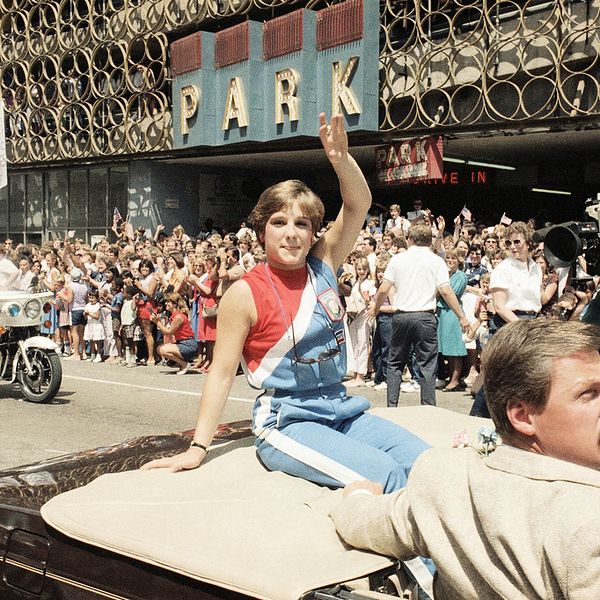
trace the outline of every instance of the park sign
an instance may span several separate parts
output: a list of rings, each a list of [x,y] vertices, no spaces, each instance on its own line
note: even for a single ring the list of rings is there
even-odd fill
[[[175,148],[214,146],[246,141],[266,141],[302,136],[318,136],[318,114],[344,114],[347,131],[378,131],[379,4],[377,0],[347,0],[319,11],[301,9],[264,23],[247,21],[216,33],[198,32],[171,43],[171,60],[173,71],[173,140]]]
[[[429,136],[429,137],[407,140],[393,144],[376,148],[375,153],[376,171],[378,183],[388,185],[394,185],[406,183],[413,183],[443,179],[443,142],[441,136]]]

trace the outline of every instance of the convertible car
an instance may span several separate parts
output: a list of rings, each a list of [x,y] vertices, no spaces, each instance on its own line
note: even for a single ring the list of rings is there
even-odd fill
[[[114,446],[95,449],[0,472],[0,599],[83,600],[104,598],[141,600],[258,598],[269,600],[382,598],[384,594],[409,596],[417,589],[409,569],[385,557],[349,548],[337,537],[326,508],[336,492],[284,474],[266,471],[255,455],[249,421],[220,425],[203,468],[181,473],[169,473],[163,470],[138,471],[140,465],[152,459],[179,452],[189,445],[192,432],[132,439]],[[397,409],[376,409],[372,412],[399,423],[435,446],[452,446],[455,439],[477,438],[477,430],[490,422],[434,407],[408,407]]]

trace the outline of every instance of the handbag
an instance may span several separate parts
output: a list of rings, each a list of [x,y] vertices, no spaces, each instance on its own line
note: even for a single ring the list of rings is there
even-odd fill
[[[218,305],[213,305],[215,306],[204,306],[202,310],[202,316],[205,318],[215,318],[217,317],[218,309]]]

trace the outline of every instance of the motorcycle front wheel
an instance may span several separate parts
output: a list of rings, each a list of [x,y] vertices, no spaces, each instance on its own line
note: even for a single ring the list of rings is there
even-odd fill
[[[31,372],[25,373],[25,364],[21,356],[19,360],[18,369],[18,380],[25,398],[29,401],[37,403],[41,403],[48,402],[54,398],[60,387],[62,378],[62,367],[60,358],[56,352],[49,352],[39,348],[29,348],[27,351],[27,356],[31,366]]]

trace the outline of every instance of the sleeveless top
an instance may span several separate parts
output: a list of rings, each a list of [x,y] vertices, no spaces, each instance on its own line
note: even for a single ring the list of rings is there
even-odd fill
[[[328,423],[354,416],[369,408],[369,402],[363,397],[348,397],[341,381],[346,372],[346,340],[343,320],[344,312],[339,299],[336,279],[332,269],[316,257],[308,256],[306,267],[292,271],[282,271],[261,263],[243,276],[251,289],[257,312],[257,321],[247,336],[242,353],[242,365],[250,386],[266,390],[257,400],[254,410],[254,431],[260,436],[269,427],[281,427],[292,421],[315,420]]]
[[[177,342],[190,339],[195,339],[193,330],[192,329],[187,315],[180,311],[173,311],[172,318],[178,315],[182,317],[182,323],[180,326],[173,334]]]

